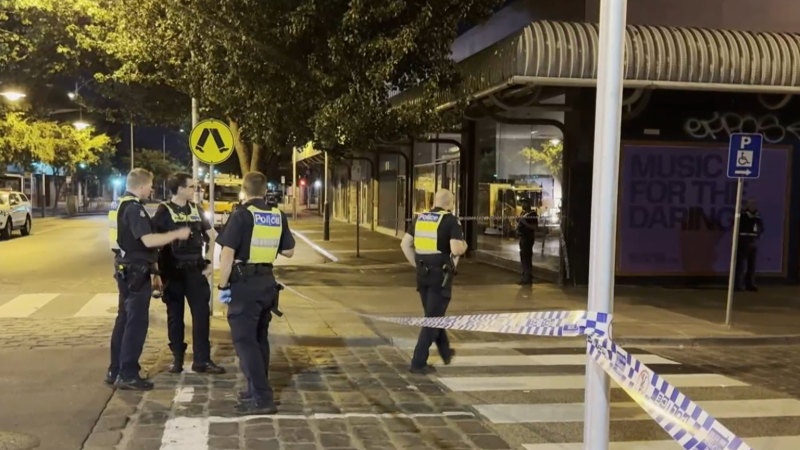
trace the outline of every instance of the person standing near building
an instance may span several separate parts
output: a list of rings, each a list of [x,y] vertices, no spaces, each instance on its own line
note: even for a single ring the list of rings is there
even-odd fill
[[[157,232],[167,232],[187,226],[191,229],[191,235],[187,241],[174,241],[160,250],[159,265],[164,283],[163,298],[167,311],[169,347],[173,355],[173,362],[168,372],[181,374],[187,345],[184,341],[185,333],[184,314],[185,300],[188,302],[192,317],[192,335],[193,357],[192,370],[199,373],[220,374],[225,373],[224,368],[218,366],[210,359],[210,287],[206,277],[211,274],[210,260],[206,259],[203,250],[210,240],[208,233],[213,231],[210,223],[203,216],[203,209],[191,201],[196,186],[191,174],[185,173],[176,173],[169,178],[168,187],[172,196],[170,201],[161,204],[155,214],[153,222]]]
[[[748,199],[744,209],[741,214],[737,249],[736,272],[736,290],[740,291],[746,289],[754,292],[758,290],[755,284],[755,270],[757,254],[757,243],[764,230],[763,222],[754,199]]]
[[[235,407],[238,414],[275,414],[277,410],[268,378],[269,356],[269,344],[265,339],[272,311],[276,311],[279,286],[273,274],[273,263],[279,254],[285,257],[293,257],[295,244],[285,214],[276,207],[268,207],[264,199],[267,189],[267,178],[261,172],[250,172],[244,176],[243,187],[246,198],[242,206],[234,211],[218,241],[221,247],[219,301],[228,304],[228,320],[234,345],[242,370],[247,381],[247,391],[240,393],[240,403]]]
[[[140,377],[138,362],[145,342],[149,321],[149,305],[153,287],[161,289],[161,282],[157,268],[158,248],[177,240],[187,240],[190,235],[190,228],[184,227],[164,233],[154,233],[150,218],[140,199],[148,198],[152,190],[153,174],[143,169],[133,169],[127,176],[125,193],[119,198],[116,208],[109,212],[109,243],[115,254],[115,276],[119,292],[118,311],[111,337],[110,350],[111,360],[105,382],[124,390],[151,390],[154,384]]]
[[[524,198],[521,202],[523,213],[522,217],[517,221],[517,231],[519,238],[520,257],[521,267],[521,278],[518,284],[523,285],[531,285],[533,282],[532,274],[533,256],[533,248],[535,240],[535,235],[538,230],[538,216],[536,210],[531,207],[530,199]]]
[[[455,270],[455,262],[452,258],[466,254],[467,246],[458,220],[450,211],[454,202],[454,196],[449,190],[441,189],[434,195],[434,206],[431,210],[420,215],[409,227],[401,242],[401,248],[409,263],[417,269],[417,289],[421,298],[425,317],[435,317],[444,316],[451,299],[453,278]],[[430,345],[435,342],[439,353],[445,364],[450,364],[455,352],[450,346],[446,331],[442,329],[422,327],[413,355],[409,371],[418,374],[429,374],[436,370],[427,363]]]

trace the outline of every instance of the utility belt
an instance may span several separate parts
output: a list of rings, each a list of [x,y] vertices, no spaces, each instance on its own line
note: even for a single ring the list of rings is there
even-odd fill
[[[207,266],[211,264],[210,260],[203,259],[185,260],[181,260],[179,259],[175,261],[174,266],[177,270],[204,270]]]
[[[129,290],[134,291],[138,291],[143,288],[151,275],[161,275],[156,269],[154,264],[143,262],[117,262],[115,265],[115,272],[114,276],[117,280],[125,282]]]
[[[441,287],[443,288],[448,286],[452,279],[456,274],[455,263],[451,254],[450,258],[446,258],[442,255],[437,255],[437,257],[421,257],[417,255],[416,265],[419,274],[425,276],[429,275],[432,270],[441,270],[444,275]]]
[[[248,278],[260,275],[272,275],[273,265],[272,263],[249,264],[238,262],[239,263],[234,263],[231,274],[231,282],[245,282]]]

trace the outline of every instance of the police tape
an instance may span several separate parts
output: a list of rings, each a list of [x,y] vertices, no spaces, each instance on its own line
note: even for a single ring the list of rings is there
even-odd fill
[[[497,220],[517,220],[522,219],[527,217],[524,216],[461,216],[456,219],[463,221],[484,220],[488,221]],[[415,218],[406,218],[405,221],[408,222],[412,222]]]
[[[541,311],[539,312],[486,314],[439,317],[392,317],[361,314],[371,319],[403,325],[460,330],[543,336],[559,336],[563,337],[586,336],[588,355],[600,365],[613,380],[666,431],[672,438],[686,450],[753,450],[746,443],[668,382],[609,338],[612,322],[612,314],[582,311]]]

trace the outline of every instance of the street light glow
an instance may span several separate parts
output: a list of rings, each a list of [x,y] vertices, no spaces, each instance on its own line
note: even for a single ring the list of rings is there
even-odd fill
[[[90,124],[82,121],[77,121],[73,123],[74,127],[79,130],[83,130],[91,126]]]
[[[67,94],[70,100],[75,100],[76,96],[77,95],[73,92],[70,92]]]
[[[314,184],[316,188],[320,188],[322,186],[322,182],[320,180],[316,180]]]
[[[3,91],[5,92],[0,92],[0,94],[8,100],[14,102],[26,97],[26,94],[16,91]]]
[[[559,145],[561,142],[561,140],[559,139],[551,139],[550,142],[553,145]]]

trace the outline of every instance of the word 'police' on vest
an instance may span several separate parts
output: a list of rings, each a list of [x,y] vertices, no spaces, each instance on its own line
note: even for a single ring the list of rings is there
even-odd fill
[[[254,215],[255,225],[266,226],[281,227],[281,219],[280,214],[276,214],[267,212],[255,212]]]

